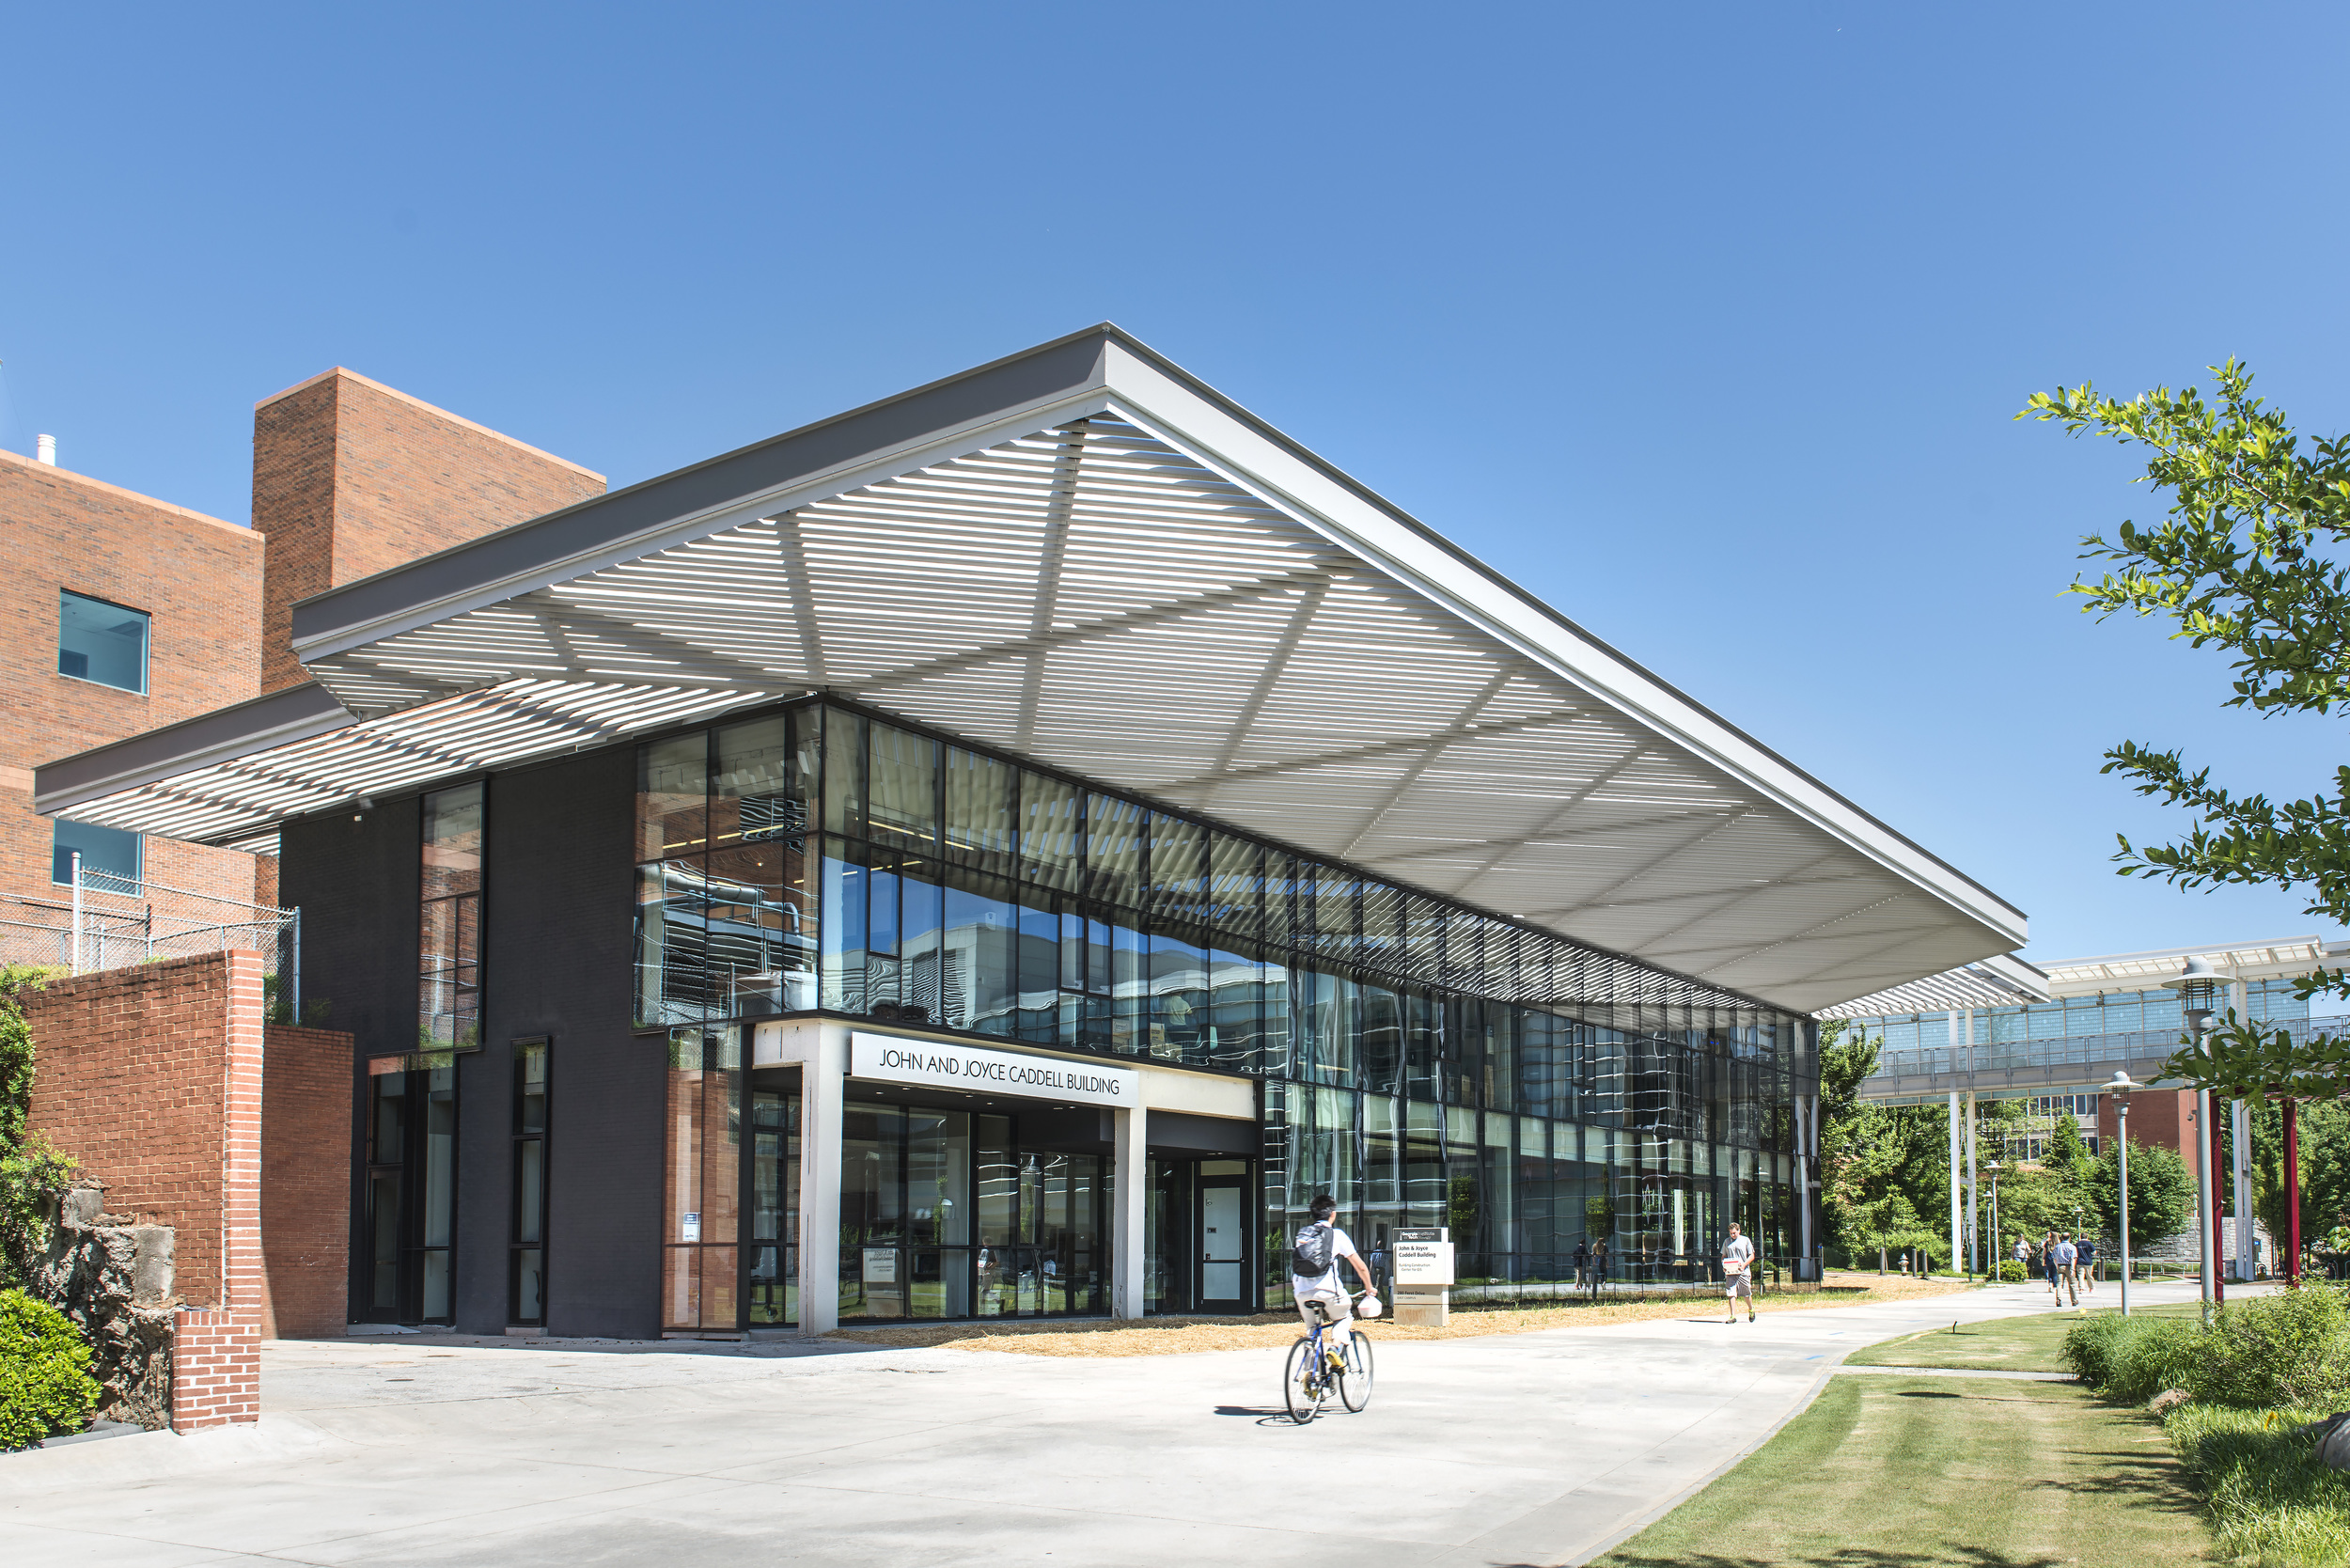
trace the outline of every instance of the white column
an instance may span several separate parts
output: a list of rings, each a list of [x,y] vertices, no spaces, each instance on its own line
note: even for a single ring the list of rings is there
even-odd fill
[[[1981,1232],[1982,1222],[1981,1206],[1977,1199],[1978,1187],[1977,1130],[1978,1116],[1975,1091],[1970,1088],[1966,1096],[1966,1125],[1965,1139],[1966,1223],[1969,1272],[1981,1274],[1982,1268],[1983,1255]]]
[[[1817,1096],[1796,1096],[1794,1106],[1797,1125],[1795,1143],[1795,1184],[1799,1213],[1800,1248],[1804,1270],[1809,1271],[1813,1255],[1812,1224],[1812,1197],[1810,1189],[1810,1173],[1818,1132]]]
[[[2251,1281],[2255,1273],[2254,1247],[2255,1224],[2249,1155],[2252,1137],[2248,1102],[2239,1099],[2232,1102],[2232,1158],[2233,1187],[2235,1274],[2240,1280]]]
[[[2232,1102],[2232,1205],[2234,1215],[2234,1278],[2248,1282],[2254,1276],[2254,1215],[2251,1191],[2251,1134],[2248,1103],[2240,1099]],[[2230,1006],[2239,1022],[2248,1019],[2248,1000],[2246,982],[2237,978],[2230,986]]]
[[[810,1022],[760,1024],[754,1031],[752,1065],[761,1067],[798,1062],[802,1068],[800,1207],[797,1228],[799,1242],[799,1332],[807,1337],[826,1334],[838,1327],[840,1267],[838,1216],[843,1102],[849,1039],[846,1027]]]
[[[1963,1250],[1962,1229],[1963,1194],[1961,1190],[1960,1131],[1960,1093],[1953,1090],[1949,1095],[1949,1121],[1950,1229],[1950,1263],[1954,1268],[1959,1265]]]
[[[1148,1184],[1147,1108],[1139,1105],[1113,1110],[1115,1160],[1113,1179],[1115,1212],[1112,1244],[1112,1315],[1120,1319],[1139,1319],[1144,1316],[1145,1282],[1146,1197]]]

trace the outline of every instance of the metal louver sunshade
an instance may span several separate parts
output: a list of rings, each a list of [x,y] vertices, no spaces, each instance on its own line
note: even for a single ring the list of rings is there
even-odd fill
[[[823,688],[1746,995],[1806,1010],[1956,967],[2022,942],[2021,915],[1121,334],[1104,327],[339,589],[296,607],[295,651],[357,721],[334,752],[317,736],[166,778],[167,756],[108,770],[94,757],[43,772],[41,808],[146,831],[224,839],[352,794],[681,721],[750,701]]]

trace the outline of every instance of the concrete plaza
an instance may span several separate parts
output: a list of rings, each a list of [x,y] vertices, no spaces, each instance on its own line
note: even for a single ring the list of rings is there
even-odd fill
[[[579,1341],[508,1344],[431,1335],[266,1346],[262,1421],[187,1437],[150,1433],[0,1458],[0,1560],[14,1568],[117,1564],[662,1565],[1054,1563],[1184,1568],[1210,1561],[1405,1568],[1573,1563],[1594,1555],[1724,1468],[1807,1403],[1841,1357],[1862,1345],[1919,1328],[2049,1309],[2036,1284],[1862,1307],[1778,1312],[1731,1326],[1694,1302],[1688,1318],[1442,1341],[1382,1343],[1372,1406],[1296,1428],[1278,1410],[1278,1350],[1102,1359],[822,1345],[726,1349]],[[2134,1286],[2134,1305],[2192,1299],[2191,1286]]]

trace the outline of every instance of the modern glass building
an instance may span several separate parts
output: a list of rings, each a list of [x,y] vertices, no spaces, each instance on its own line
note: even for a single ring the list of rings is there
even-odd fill
[[[1621,1278],[1701,1278],[1732,1218],[1792,1273],[1815,1258],[1816,1010],[2014,948],[2019,914],[1125,335],[1102,327],[304,602],[293,631],[316,682],[41,770],[40,807],[102,825],[280,849],[282,898],[305,910],[303,989],[355,1037],[352,1318],[621,1334],[737,1334],[913,1318],[1249,1310],[1286,1300],[1285,1235],[1322,1191],[1373,1247],[1401,1226],[1448,1226],[1465,1280],[1560,1279],[1578,1243],[1607,1240]]]

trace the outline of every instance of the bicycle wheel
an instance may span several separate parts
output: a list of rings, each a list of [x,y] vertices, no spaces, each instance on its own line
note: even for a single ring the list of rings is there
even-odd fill
[[[1347,1410],[1356,1414],[1366,1408],[1371,1399],[1373,1376],[1373,1357],[1371,1342],[1359,1329],[1352,1336],[1345,1362],[1339,1380],[1339,1392]]]
[[[1310,1337],[1301,1337],[1292,1346],[1287,1358],[1283,1382],[1284,1400],[1288,1414],[1295,1423],[1302,1425],[1311,1421],[1319,1413],[1324,1391],[1319,1365],[1319,1348]]]

